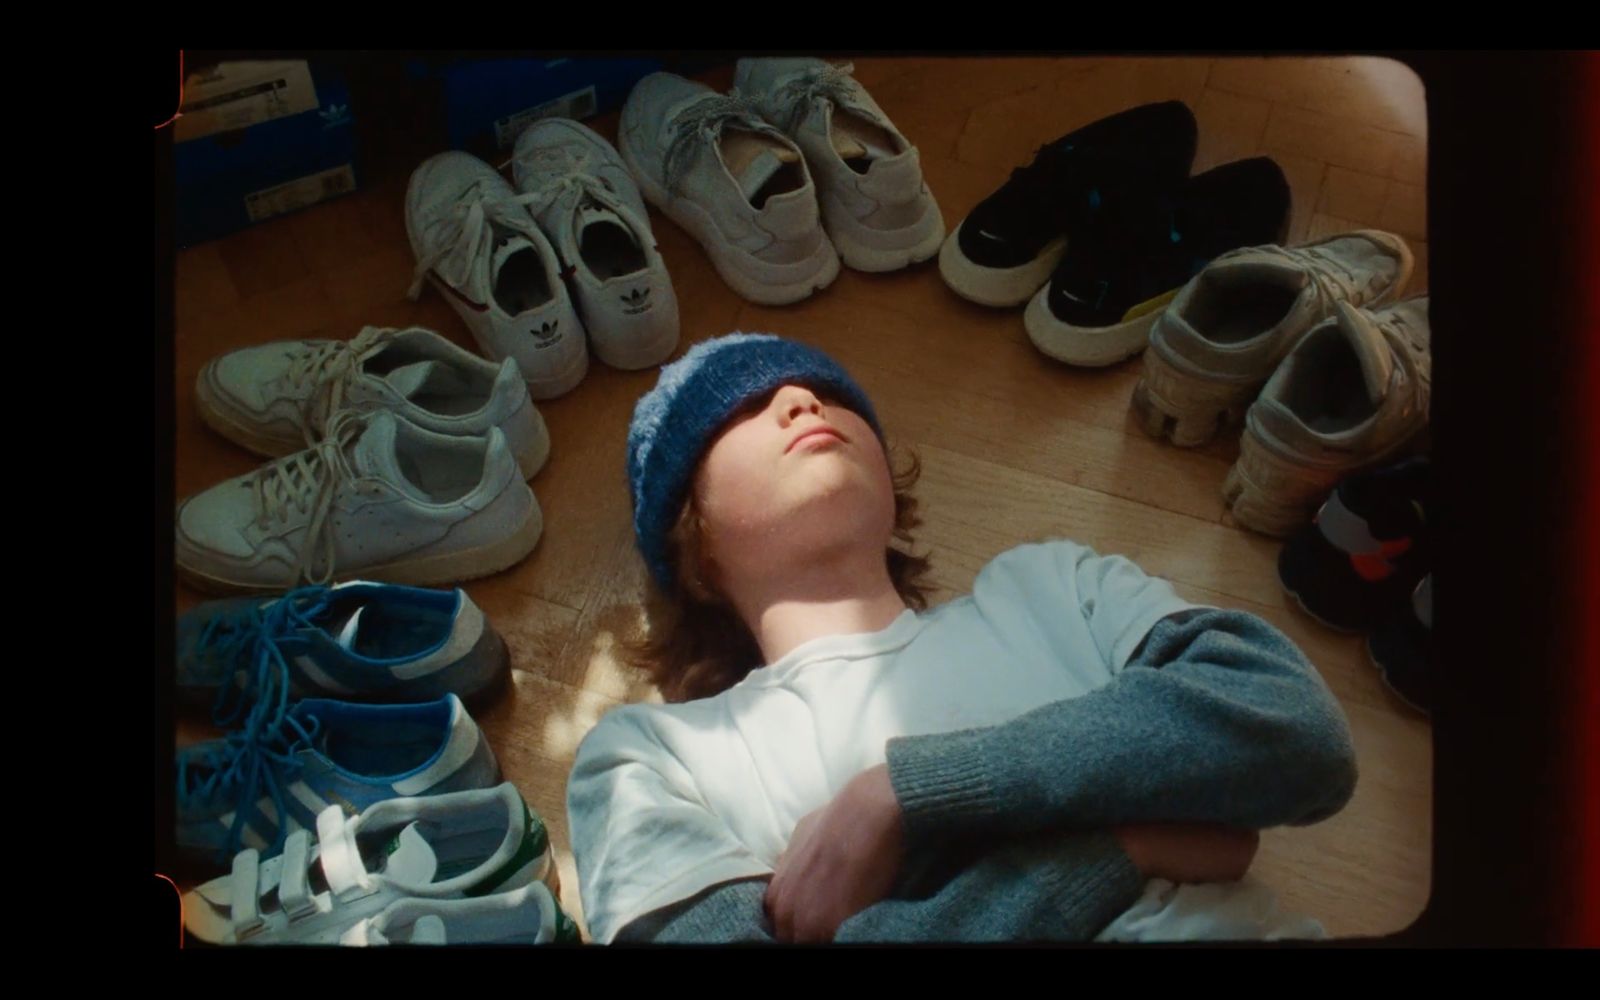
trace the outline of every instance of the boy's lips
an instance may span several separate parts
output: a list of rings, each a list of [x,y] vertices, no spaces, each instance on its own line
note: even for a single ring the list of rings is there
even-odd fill
[[[792,440],[785,450],[785,454],[789,453],[802,442],[808,439],[822,435],[828,435],[842,442],[847,440],[841,433],[829,426],[815,426],[800,434]]]

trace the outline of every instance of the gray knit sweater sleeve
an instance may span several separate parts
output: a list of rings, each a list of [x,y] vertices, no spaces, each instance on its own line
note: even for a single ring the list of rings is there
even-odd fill
[[[841,943],[909,943],[1039,941],[1087,941],[1137,900],[1143,884],[1139,873],[1109,834],[1091,833],[1028,838],[1000,844],[923,897],[885,899],[843,922],[834,939]],[[726,883],[635,920],[619,932],[615,941],[688,944],[727,943],[775,943],[765,912],[766,878]]]
[[[1052,703],[994,727],[890,740],[887,749],[890,778],[905,815],[908,848],[962,836],[1024,835],[1049,828],[1102,829],[1135,822],[1210,822],[1250,828],[1317,822],[1338,812],[1352,796],[1357,775],[1353,747],[1344,711],[1311,665],[1287,637],[1258,617],[1235,611],[1198,609],[1164,617],[1148,634],[1137,656],[1106,685],[1084,696]]]

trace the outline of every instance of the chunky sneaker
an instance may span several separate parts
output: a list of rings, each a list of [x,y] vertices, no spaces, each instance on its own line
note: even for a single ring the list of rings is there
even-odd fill
[[[224,727],[239,717],[244,707],[286,689],[289,698],[324,697],[373,702],[422,702],[454,693],[471,706],[509,680],[510,658],[504,641],[464,590],[434,590],[357,581],[330,587],[305,587],[272,599],[246,598],[206,602],[179,617],[177,624],[177,692],[186,705],[214,705],[214,719]]]
[[[923,178],[918,151],[851,74],[852,66],[837,68],[814,58],[739,59],[733,87],[752,101],[766,120],[776,125],[800,147],[816,180],[820,208],[828,236],[846,265],[862,272],[894,271],[935,256],[945,236],[943,217]]]
[[[666,73],[654,73],[638,82],[622,110],[618,149],[646,199],[701,243],[722,279],[741,296],[758,304],[775,305],[797,302],[830,284],[838,274],[839,259],[821,224],[815,186],[802,153],[792,140],[763,120],[752,104],[737,96],[723,96],[705,85]]]
[[[493,360],[516,359],[533,400],[551,399],[575,388],[586,374],[588,361],[585,334],[562,279],[557,255],[509,183],[489,165],[466,153],[451,151],[429,158],[412,174],[406,197],[406,225],[417,266],[409,297],[419,298],[425,279],[439,289],[465,323],[484,353]]]
[[[392,945],[454,945],[467,944],[500,945],[576,944],[582,941],[575,923],[563,912],[548,886],[537,882],[513,891],[458,899],[406,898],[393,903],[373,917],[365,918],[341,935],[339,944],[360,947]]]
[[[1281,241],[1289,219],[1290,189],[1281,169],[1270,158],[1260,157],[1226,164],[1186,180],[1176,191],[1155,198],[1122,200],[1097,216],[1082,239],[1074,240],[1047,284],[1030,302],[1023,319],[1031,341],[1047,356],[1078,366],[1103,366],[1116,363],[1144,350],[1152,324],[1181,288],[1218,256],[1233,249]]]
[[[1432,578],[1430,573],[1420,581],[1408,599],[1372,632],[1366,643],[1368,657],[1380,671],[1385,685],[1407,705],[1425,714],[1432,714],[1436,691],[1431,654],[1431,630],[1433,617]]]
[[[522,560],[535,546],[542,530],[542,513],[498,427],[484,437],[449,437],[421,429],[383,410],[366,416],[347,411],[334,418],[324,442],[188,498],[178,507],[175,553],[179,574],[196,587],[216,591],[282,591],[306,582],[323,583],[357,578],[418,586],[448,585],[498,572]]]
[[[679,338],[679,308],[666,266],[658,250],[643,200],[619,155],[601,136],[575,121],[549,118],[532,124],[517,139],[513,162],[517,190],[530,199],[528,207],[550,239],[575,289],[578,305],[596,355],[611,367],[631,370],[660,365],[673,353]]]
[[[530,398],[516,363],[509,358],[496,366],[424,328],[394,329],[367,327],[351,341],[294,341],[273,343],[235,351],[210,362],[201,372],[196,384],[199,413],[206,423],[227,438],[259,454],[278,457],[318,444],[329,419],[343,410],[391,410],[417,426],[446,435],[483,435],[496,426],[504,433],[526,478],[533,478],[549,456],[548,430]]]
[[[1354,472],[1383,463],[1422,444],[1428,422],[1431,374],[1427,296],[1407,299],[1372,313],[1338,302],[1333,317],[1304,336],[1281,363],[1247,413],[1240,455],[1224,483],[1224,496],[1236,521],[1253,530],[1282,538],[1302,526],[1339,480]]]
[[[177,753],[177,847],[192,860],[225,864],[243,845],[269,856],[282,849],[286,836],[303,829],[316,829],[319,815],[332,804],[352,816],[383,800],[490,787],[500,781],[499,766],[490,745],[457,697],[449,695],[432,703],[372,706],[311,698],[285,708],[286,702],[258,702],[244,725],[223,739],[194,745]]]
[[[1318,511],[1311,524],[1299,531],[1283,546],[1278,563],[1280,581],[1308,614],[1333,629],[1363,633],[1375,627],[1409,596],[1432,562],[1429,543],[1430,463],[1425,456],[1343,479]]]
[[[1067,250],[1100,215],[1127,198],[1140,201],[1177,188],[1189,175],[1196,149],[1197,127],[1193,113],[1180,101],[1139,106],[1089,124],[1043,146],[1029,165],[1014,170],[1005,184],[978,204],[945,241],[939,256],[940,275],[953,291],[971,301],[996,308],[1026,304],[1048,280]]]
[[[1152,327],[1143,373],[1132,400],[1143,429],[1183,447],[1207,442],[1220,427],[1237,421],[1284,356],[1306,332],[1329,317],[1337,301],[1372,309],[1399,298],[1411,276],[1414,258],[1404,240],[1397,235],[1365,229],[1294,247],[1266,246],[1246,248],[1221,255],[1185,286]]]
[[[426,797],[389,798],[348,816],[337,805],[317,812],[314,822],[286,837],[282,852],[274,856],[249,848],[232,857],[231,872],[184,895],[184,927],[190,940],[207,945],[306,944],[337,945],[347,933],[351,944],[377,943],[364,932],[375,929],[395,943],[408,943],[406,936],[436,937],[438,926],[415,926],[431,912],[449,914],[460,944],[471,938],[506,935],[508,916],[533,916],[527,907],[506,906],[517,892],[539,886],[549,895],[548,881],[554,870],[546,827],[508,781],[497,786]],[[536,898],[537,933],[556,920]],[[472,900],[480,904],[465,913],[451,905]],[[416,911],[402,908],[408,901],[419,905]],[[497,894],[501,905],[488,905]],[[400,928],[416,928],[407,936]]]

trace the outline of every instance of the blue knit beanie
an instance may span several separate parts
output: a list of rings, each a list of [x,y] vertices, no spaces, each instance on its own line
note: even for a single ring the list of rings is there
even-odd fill
[[[768,334],[735,333],[695,344],[682,358],[662,369],[657,385],[637,402],[628,436],[628,474],[633,501],[636,542],[654,580],[669,594],[677,589],[667,537],[681,510],[696,467],[719,430],[744,405],[790,383],[829,392],[868,422],[882,442],[883,434],[869,399],[843,368],[814,347]]]

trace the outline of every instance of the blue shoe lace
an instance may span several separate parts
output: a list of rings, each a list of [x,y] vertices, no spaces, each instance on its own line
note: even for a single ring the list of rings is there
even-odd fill
[[[288,665],[279,643],[299,630],[318,627],[315,620],[326,611],[331,601],[331,589],[325,586],[310,586],[291,591],[265,609],[258,603],[217,617],[205,626],[197,641],[195,655],[208,664],[207,673],[220,676],[217,698],[213,708],[213,720],[221,727],[233,726],[256,703],[286,703],[290,677]],[[237,673],[246,671],[243,685],[238,682]]]
[[[220,800],[233,804],[236,813],[218,860],[224,864],[240,850],[243,831],[252,809],[264,790],[272,800],[278,819],[275,835],[263,857],[280,852],[287,837],[287,805],[284,793],[303,766],[297,755],[302,748],[314,745],[322,726],[315,716],[290,714],[286,689],[281,688],[274,699],[257,701],[243,727],[227,735],[224,739],[180,752],[177,761],[177,798],[180,809],[216,804]]]

